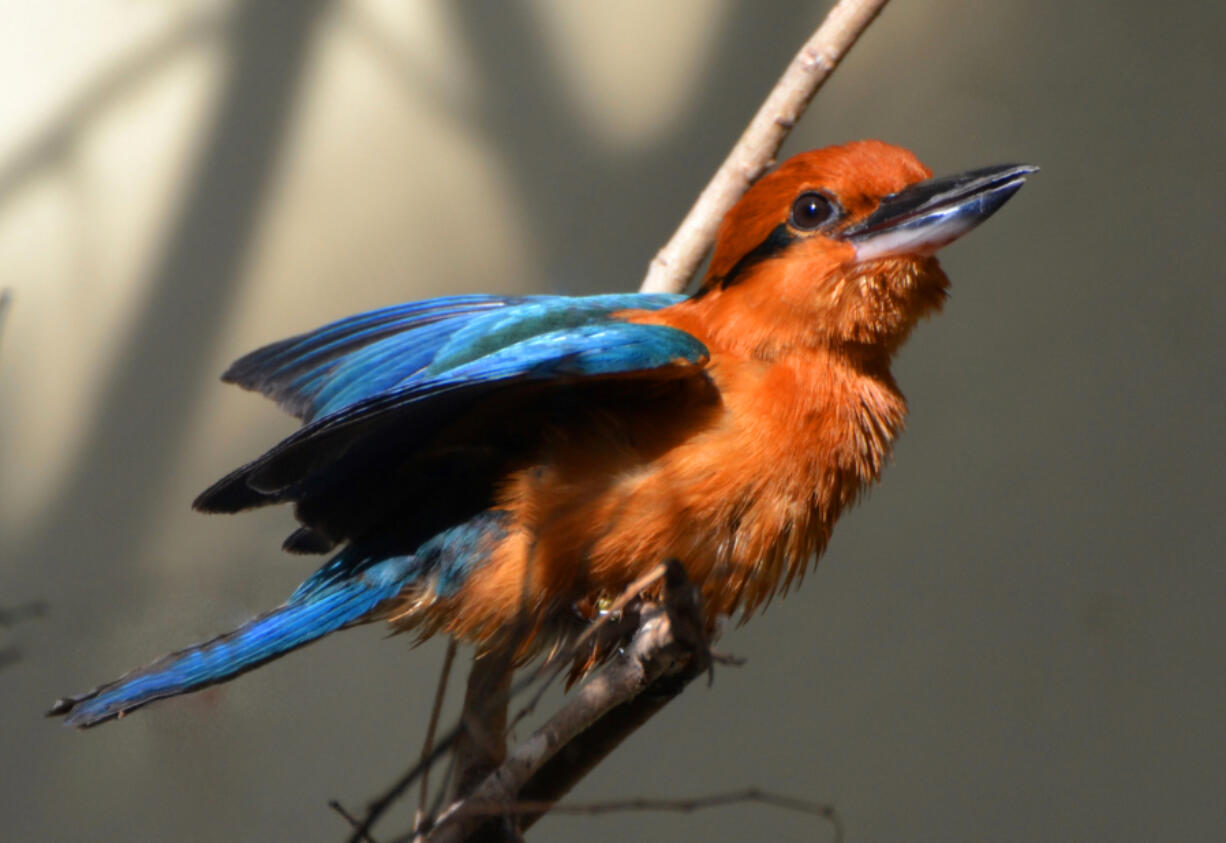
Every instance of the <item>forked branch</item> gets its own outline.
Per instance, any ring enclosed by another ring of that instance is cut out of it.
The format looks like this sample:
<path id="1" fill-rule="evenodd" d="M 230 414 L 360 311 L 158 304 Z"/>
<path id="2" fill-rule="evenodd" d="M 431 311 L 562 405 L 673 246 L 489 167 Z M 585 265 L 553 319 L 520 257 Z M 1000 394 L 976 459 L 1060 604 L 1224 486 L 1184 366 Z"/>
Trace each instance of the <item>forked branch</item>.
<path id="1" fill-rule="evenodd" d="M 426 839 L 432 843 L 459 843 L 499 806 L 514 805 L 537 773 L 562 750 L 615 710 L 638 699 L 646 690 L 669 678 L 684 677 L 682 685 L 707 668 L 707 653 L 696 589 L 690 584 L 679 562 L 670 563 L 661 601 L 642 604 L 638 611 L 639 625 L 634 637 L 615 659 L 572 694 L 560 710 L 543 725 L 510 752 L 503 764 L 476 786 L 466 798 L 452 804 L 437 819 Z M 513 809 L 505 812 L 511 822 L 519 812 Z M 565 792 L 543 795 L 548 802 Z"/>

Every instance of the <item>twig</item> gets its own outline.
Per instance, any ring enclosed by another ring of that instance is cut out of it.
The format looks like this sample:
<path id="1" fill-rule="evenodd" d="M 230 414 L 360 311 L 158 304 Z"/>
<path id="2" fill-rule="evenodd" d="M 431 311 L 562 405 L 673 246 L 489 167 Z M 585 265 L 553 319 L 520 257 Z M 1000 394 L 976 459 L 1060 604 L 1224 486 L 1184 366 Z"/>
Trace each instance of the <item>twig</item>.
<path id="1" fill-rule="evenodd" d="M 736 144 L 669 241 L 652 260 L 640 289 L 644 292 L 679 292 L 685 287 L 713 242 L 719 223 L 724 215 L 773 161 L 778 150 L 814 95 L 858 38 L 889 0 L 839 0 L 818 29 L 793 59 Z"/>
<path id="2" fill-rule="evenodd" d="M 544 662 L 525 680 L 512 687 L 513 655 L 529 625 L 528 617 L 521 615 L 516 629 L 500 649 L 475 659 L 469 677 L 461 717 L 462 727 L 457 737 L 451 768 L 454 772 L 452 801 L 461 799 L 505 761 L 507 737 L 512 728 L 533 710 L 557 676 L 569 661 L 632 602 L 642 591 L 661 579 L 668 570 L 668 565 L 662 564 L 629 585 L 606 611 L 567 647 L 553 658 Z M 511 698 L 534 684 L 548 671 L 552 671 L 527 705 L 508 724 L 507 707 Z M 530 581 L 526 570 L 520 604 L 527 605 Z M 419 828 L 423 818 L 420 811 L 416 824 Z M 428 771 L 427 765 L 423 770 L 423 778 Z"/>
<path id="3" fill-rule="evenodd" d="M 433 818 L 437 816 L 447 802 L 447 797 L 450 791 L 454 778 L 456 766 L 455 753 L 451 753 L 441 782 L 434 799 L 425 817 L 429 818 L 429 823 L 424 822 L 416 828 L 416 833 L 420 834 L 424 833 L 423 829 L 428 828 L 429 824 L 433 822 Z"/>
<path id="4" fill-rule="evenodd" d="M 584 730 L 537 770 L 521 789 L 517 797 L 521 801 L 554 803 L 566 796 L 582 779 L 630 736 L 685 690 L 694 679 L 711 668 L 712 657 L 699 605 L 700 599 L 697 589 L 693 587 L 680 564 L 674 561 L 665 566 L 664 596 L 673 612 L 673 619 L 680 623 L 680 638 L 695 648 L 689 663 L 678 670 L 666 673 L 634 697 L 608 711 Z M 527 831 L 545 812 L 520 815 L 520 831 Z"/>
<path id="5" fill-rule="evenodd" d="M 522 801 L 506 804 L 480 804 L 466 803 L 460 810 L 462 814 L 488 816 L 511 814 L 523 815 L 547 812 L 555 814 L 591 816 L 623 811 L 670 811 L 687 813 L 698 810 L 747 803 L 755 803 L 805 814 L 830 822 L 834 830 L 834 843 L 842 843 L 845 831 L 842 819 L 833 805 L 788 796 L 751 787 L 741 790 L 725 792 L 690 798 L 669 799 L 640 797 L 612 800 L 558 804 L 540 801 Z"/>
<path id="6" fill-rule="evenodd" d="M 350 814 L 338 800 L 333 799 L 328 801 L 328 806 L 338 814 L 360 835 L 359 839 L 365 843 L 377 843 L 366 831 L 362 829 L 359 821 Z"/>
<path id="7" fill-rule="evenodd" d="M 432 708 L 431 715 L 421 754 L 421 762 L 423 766 L 431 754 L 440 714 L 457 648 L 456 639 L 450 638 L 448 643 Z M 423 767 L 419 798 L 418 810 L 414 822 L 415 829 L 420 826 L 426 815 L 429 787 L 429 765 Z"/>
<path id="8" fill-rule="evenodd" d="M 369 804 L 366 814 L 356 826 L 348 843 L 358 843 L 390 807 L 420 777 L 444 754 L 450 751 L 463 732 L 463 724 L 458 724 L 450 729 L 442 738 L 438 739 L 431 751 L 426 754 L 387 789 Z M 611 606 L 616 612 L 624 609 L 631 599 L 666 573 L 669 568 L 665 565 L 660 565 L 647 575 L 631 584 Z M 512 688 L 510 697 L 517 697 L 533 685 L 543 674 L 543 666 L 521 680 Z M 594 622 L 593 627 L 606 623 L 613 613 L 606 613 Z M 577 639 L 576 644 L 589 640 L 588 631 Z M 522 711 L 516 714 L 516 723 L 528 712 Z"/>
<path id="9" fill-rule="evenodd" d="M 476 787 L 466 799 L 456 802 L 440 816 L 428 839 L 437 843 L 463 841 L 474 824 L 464 821 L 464 804 L 512 803 L 532 776 L 561 749 L 615 707 L 634 699 L 658 679 L 692 664 L 696 653 L 705 652 L 700 636 L 695 593 L 679 563 L 671 562 L 663 604 L 648 604 L 641 612 L 638 632 L 620 656 L 582 686 L 552 718 L 509 753 L 504 763 Z"/>
<path id="10" fill-rule="evenodd" d="M 562 799 L 612 752 L 688 687 L 693 680 L 703 673 L 705 666 L 700 659 L 695 659 L 691 665 L 678 673 L 665 675 L 635 697 L 609 711 L 586 729 L 540 768 L 521 789 L 518 799 L 551 805 Z M 525 832 L 548 811 L 521 815 L 520 828 Z"/>
<path id="11" fill-rule="evenodd" d="M 645 575 L 631 583 L 613 603 L 601 614 L 567 647 L 553 658 L 540 664 L 527 681 L 527 685 L 533 684 L 548 672 L 548 676 L 530 700 L 514 715 L 508 726 L 508 730 L 512 729 L 535 710 L 553 682 L 566 666 L 568 662 L 586 646 L 596 634 L 620 615 L 630 603 L 644 591 L 663 578 L 669 569 L 665 563 L 661 563 Z"/>
<path id="12" fill-rule="evenodd" d="M 462 728 L 458 736 L 449 769 L 450 797 L 454 802 L 466 798 L 476 786 L 503 763 L 507 755 L 508 731 L 508 714 L 517 654 L 522 643 L 534 633 L 529 610 L 535 555 L 530 551 L 520 579 L 520 592 L 516 619 L 496 642 L 488 642 L 487 650 L 475 654 L 468 678 L 460 719 Z M 500 841 L 505 837 L 499 834 L 496 839 Z"/>
<path id="13" fill-rule="evenodd" d="M 366 839 L 371 828 L 420 776 L 444 755 L 453 749 L 466 730 L 462 722 L 449 729 L 445 735 L 437 739 L 432 750 L 411 767 L 381 794 L 368 804 L 366 812 L 356 825 L 347 843 L 358 843 Z M 512 690 L 512 695 L 523 690 L 523 685 Z"/>
<path id="14" fill-rule="evenodd" d="M 416 763 L 398 779 L 382 794 L 370 802 L 363 817 L 355 826 L 347 843 L 359 843 L 368 839 L 370 829 L 419 777 L 427 769 L 454 746 L 462 730 L 462 726 L 458 725 L 450 729 L 445 736 L 438 740 L 429 755 Z"/>

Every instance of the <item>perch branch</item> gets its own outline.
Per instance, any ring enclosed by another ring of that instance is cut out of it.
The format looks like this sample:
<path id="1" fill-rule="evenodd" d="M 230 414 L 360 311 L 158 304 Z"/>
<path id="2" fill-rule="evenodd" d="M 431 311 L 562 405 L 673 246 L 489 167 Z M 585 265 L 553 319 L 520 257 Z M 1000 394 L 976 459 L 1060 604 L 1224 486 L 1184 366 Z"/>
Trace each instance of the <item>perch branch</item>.
<path id="1" fill-rule="evenodd" d="M 817 91 L 888 0 L 839 0 L 816 31 L 792 60 L 719 169 L 705 188 L 670 240 L 654 257 L 640 288 L 642 292 L 680 292 L 687 284 L 711 246 L 722 217 L 773 162 L 775 155 Z"/>
<path id="2" fill-rule="evenodd" d="M 616 600 L 591 623 L 564 651 L 548 661 L 541 663 L 525 683 L 529 686 L 544 678 L 534 695 L 512 718 L 508 728 L 512 729 L 535 710 L 554 680 L 561 674 L 570 660 L 615 620 L 620 618 L 622 613 L 632 601 L 665 576 L 668 570 L 668 563 L 661 563 L 645 575 L 631 583 Z"/>
<path id="3" fill-rule="evenodd" d="M 596 722 L 619 706 L 634 700 L 661 678 L 679 673 L 706 657 L 696 593 L 678 562 L 669 566 L 662 603 L 648 603 L 640 610 L 638 632 L 619 656 L 579 689 L 551 719 L 510 752 L 503 764 L 476 786 L 467 797 L 456 802 L 441 814 L 427 838 L 432 843 L 464 841 L 479 821 L 469 810 L 469 806 L 489 807 L 517 803 L 521 790 L 548 761 Z"/>
<path id="4" fill-rule="evenodd" d="M 843 843 L 845 831 L 841 817 L 833 805 L 788 796 L 751 787 L 741 790 L 716 793 L 696 797 L 671 799 L 642 797 L 555 805 L 550 802 L 521 801 L 510 805 L 487 806 L 471 805 L 464 809 L 467 814 L 481 815 L 514 813 L 523 816 L 550 813 L 565 815 L 593 816 L 616 812 L 637 811 L 669 811 L 687 813 L 698 810 L 747 803 L 753 803 L 809 815 L 831 823 L 835 843 Z"/>
<path id="5" fill-rule="evenodd" d="M 475 656 L 469 675 L 461 720 L 462 727 L 455 746 L 455 771 L 453 799 L 463 798 L 483 779 L 503 762 L 506 756 L 506 735 L 507 713 L 513 667 L 512 653 L 509 648 Z"/>
<path id="6" fill-rule="evenodd" d="M 622 743 L 684 690 L 706 667 L 701 660 L 695 659 L 683 671 L 662 676 L 641 693 L 606 713 L 553 756 L 526 782 L 520 793 L 520 799 L 547 806 L 560 800 Z M 520 829 L 527 830 L 548 811 L 547 809 L 521 812 Z"/>
<path id="7" fill-rule="evenodd" d="M 416 828 L 420 826 L 426 815 L 426 808 L 429 796 L 429 769 L 428 760 L 433 750 L 435 737 L 443 703 L 457 649 L 456 639 L 451 638 L 448 642 L 431 712 L 431 716 L 423 745 L 420 762 L 423 766 L 419 795 L 418 809 L 414 824 Z"/>

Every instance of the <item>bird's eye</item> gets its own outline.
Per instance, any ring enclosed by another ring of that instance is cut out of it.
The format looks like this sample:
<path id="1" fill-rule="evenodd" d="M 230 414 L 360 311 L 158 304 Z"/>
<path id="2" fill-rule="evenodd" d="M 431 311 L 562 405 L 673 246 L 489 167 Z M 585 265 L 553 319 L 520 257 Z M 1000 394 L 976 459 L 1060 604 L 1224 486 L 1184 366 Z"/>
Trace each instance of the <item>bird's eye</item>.
<path id="1" fill-rule="evenodd" d="M 802 194 L 794 201 L 790 216 L 790 223 L 793 228 L 806 231 L 818 229 L 832 220 L 837 215 L 838 211 L 836 204 L 826 196 L 816 191 L 810 191 Z"/>

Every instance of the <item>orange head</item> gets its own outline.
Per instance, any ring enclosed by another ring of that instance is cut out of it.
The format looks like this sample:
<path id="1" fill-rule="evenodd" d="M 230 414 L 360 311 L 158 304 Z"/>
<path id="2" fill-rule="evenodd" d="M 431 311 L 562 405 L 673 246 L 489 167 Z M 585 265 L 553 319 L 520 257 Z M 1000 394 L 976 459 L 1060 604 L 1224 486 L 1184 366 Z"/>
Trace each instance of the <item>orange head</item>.
<path id="1" fill-rule="evenodd" d="M 870 346 L 892 354 L 920 317 L 940 307 L 949 283 L 932 254 L 992 215 L 1022 184 L 1033 166 L 1005 164 L 938 179 L 910 151 L 870 139 L 798 154 L 756 182 L 723 219 L 708 272 L 695 298 L 731 315 L 743 337 L 750 321 L 760 325 L 753 349 L 761 354 L 798 343 L 845 347 Z M 771 326 L 771 337 L 761 336 L 761 329 Z"/>

